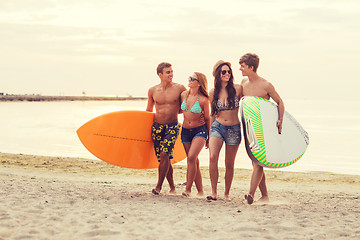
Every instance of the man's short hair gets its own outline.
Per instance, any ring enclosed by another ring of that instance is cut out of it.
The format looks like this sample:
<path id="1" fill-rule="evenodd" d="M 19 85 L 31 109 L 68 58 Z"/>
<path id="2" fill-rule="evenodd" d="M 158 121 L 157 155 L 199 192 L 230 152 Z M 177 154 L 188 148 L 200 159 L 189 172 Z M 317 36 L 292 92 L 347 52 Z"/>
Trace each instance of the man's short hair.
<path id="1" fill-rule="evenodd" d="M 166 62 L 163 62 L 159 64 L 157 68 L 157 74 L 162 73 L 163 73 L 163 69 L 166 68 L 168 68 L 172 66 L 171 64 Z"/>
<path id="2" fill-rule="evenodd" d="M 253 67 L 253 71 L 256 72 L 259 65 L 259 59 L 258 55 L 252 53 L 248 53 L 244 55 L 240 58 L 239 64 L 244 63 L 250 67 Z"/>

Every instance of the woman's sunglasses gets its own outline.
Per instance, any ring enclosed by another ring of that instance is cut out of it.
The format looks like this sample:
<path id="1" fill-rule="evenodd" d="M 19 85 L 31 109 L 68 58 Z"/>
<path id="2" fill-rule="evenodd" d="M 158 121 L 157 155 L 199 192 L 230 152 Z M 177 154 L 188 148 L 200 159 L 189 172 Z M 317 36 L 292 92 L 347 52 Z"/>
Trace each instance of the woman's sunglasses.
<path id="1" fill-rule="evenodd" d="M 225 75 L 227 73 L 231 75 L 232 71 L 231 73 L 231 70 L 224 70 L 220 72 L 222 73 L 220 74 Z"/>
<path id="2" fill-rule="evenodd" d="M 196 79 L 191 76 L 189 76 L 189 81 L 194 82 L 194 81 L 198 81 L 199 83 L 198 79 Z"/>

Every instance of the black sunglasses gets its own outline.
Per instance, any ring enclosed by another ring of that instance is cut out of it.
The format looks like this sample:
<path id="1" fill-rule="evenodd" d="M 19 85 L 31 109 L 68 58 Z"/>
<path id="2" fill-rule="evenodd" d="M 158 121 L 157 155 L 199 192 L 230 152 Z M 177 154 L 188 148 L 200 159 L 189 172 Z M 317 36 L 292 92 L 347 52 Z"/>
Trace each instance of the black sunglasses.
<path id="1" fill-rule="evenodd" d="M 231 75 L 232 71 L 231 73 L 231 70 L 225 70 L 221 71 L 221 74 L 224 75 L 226 74 L 226 72 Z"/>
<path id="2" fill-rule="evenodd" d="M 198 79 L 196 79 L 191 76 L 189 76 L 189 81 L 194 82 L 194 81 L 198 81 Z"/>

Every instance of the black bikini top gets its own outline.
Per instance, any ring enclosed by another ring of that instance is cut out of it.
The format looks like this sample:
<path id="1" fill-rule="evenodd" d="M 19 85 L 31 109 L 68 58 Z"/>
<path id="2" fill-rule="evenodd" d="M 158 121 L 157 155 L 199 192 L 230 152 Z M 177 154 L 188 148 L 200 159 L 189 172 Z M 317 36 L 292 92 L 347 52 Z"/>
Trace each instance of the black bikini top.
<path id="1" fill-rule="evenodd" d="M 217 104 L 217 107 L 219 111 L 233 110 L 239 108 L 239 100 L 237 96 L 235 96 L 234 99 L 234 107 L 230 107 L 229 104 L 230 103 L 226 103 L 224 106 L 218 98 Z"/>

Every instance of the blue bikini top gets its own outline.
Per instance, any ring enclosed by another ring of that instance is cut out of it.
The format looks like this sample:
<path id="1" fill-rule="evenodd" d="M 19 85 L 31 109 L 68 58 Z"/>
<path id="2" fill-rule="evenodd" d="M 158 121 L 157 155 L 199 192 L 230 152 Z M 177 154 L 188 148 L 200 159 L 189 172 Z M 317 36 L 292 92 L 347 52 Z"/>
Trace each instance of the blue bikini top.
<path id="1" fill-rule="evenodd" d="M 199 103 L 199 95 L 198 98 L 194 105 L 191 107 L 190 112 L 195 113 L 201 113 L 202 111 L 202 110 Z M 181 105 L 181 109 L 184 111 L 190 111 L 187 109 L 187 105 L 186 98 L 185 98 Z"/>

